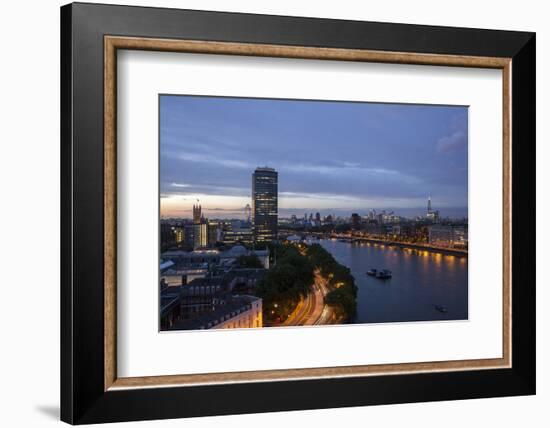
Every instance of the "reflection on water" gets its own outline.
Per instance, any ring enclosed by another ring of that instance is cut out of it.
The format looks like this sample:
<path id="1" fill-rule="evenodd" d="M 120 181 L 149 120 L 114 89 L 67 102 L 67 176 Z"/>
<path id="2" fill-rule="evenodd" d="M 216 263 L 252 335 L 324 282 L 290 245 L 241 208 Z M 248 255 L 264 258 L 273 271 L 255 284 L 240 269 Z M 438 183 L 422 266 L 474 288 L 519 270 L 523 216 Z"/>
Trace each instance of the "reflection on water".
<path id="1" fill-rule="evenodd" d="M 440 320 L 456 320 L 468 318 L 468 267 L 467 258 L 433 253 L 424 250 L 404 249 L 377 244 L 340 242 L 336 240 L 320 240 L 319 243 L 335 257 L 337 261 L 349 267 L 354 275 L 358 289 L 356 323 L 394 322 Z M 382 280 L 366 275 L 366 271 L 372 268 L 379 269 L 390 269 L 393 273 L 392 279 Z M 437 306 L 446 308 L 447 312 L 441 312 Z"/>

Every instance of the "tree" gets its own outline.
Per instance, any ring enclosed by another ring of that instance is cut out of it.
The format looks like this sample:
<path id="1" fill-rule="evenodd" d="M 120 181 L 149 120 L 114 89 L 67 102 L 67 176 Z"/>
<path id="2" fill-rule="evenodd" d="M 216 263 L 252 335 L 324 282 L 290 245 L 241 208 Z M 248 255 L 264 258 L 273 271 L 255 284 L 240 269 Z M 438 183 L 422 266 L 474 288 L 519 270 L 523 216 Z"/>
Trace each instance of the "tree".
<path id="1" fill-rule="evenodd" d="M 277 254 L 277 263 L 267 273 L 259 285 L 257 295 L 263 299 L 264 317 L 269 320 L 274 320 L 278 318 L 284 321 L 296 306 L 301 297 L 305 297 L 309 291 L 309 288 L 314 280 L 314 267 L 307 257 L 301 254 L 294 246 L 282 245 L 273 245 L 272 252 Z"/>

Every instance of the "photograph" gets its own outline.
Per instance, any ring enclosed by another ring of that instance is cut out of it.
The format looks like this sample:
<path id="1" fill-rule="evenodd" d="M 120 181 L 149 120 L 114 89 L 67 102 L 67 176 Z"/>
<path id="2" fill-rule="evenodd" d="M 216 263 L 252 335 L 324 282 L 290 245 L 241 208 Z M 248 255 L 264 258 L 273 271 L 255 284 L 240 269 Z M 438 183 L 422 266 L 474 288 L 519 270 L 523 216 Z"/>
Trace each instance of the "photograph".
<path id="1" fill-rule="evenodd" d="M 468 106 L 400 104 L 317 100 L 251 98 L 160 94 L 159 99 L 160 202 L 159 323 L 161 331 L 308 326 L 402 322 L 468 320 Z"/>
<path id="2" fill-rule="evenodd" d="M 434 5 L 343 7 L 271 7 L 141 4 L 72 3 L 25 13 L 53 49 L 20 49 L 33 43 L 34 33 L 9 30 L 24 39 L 6 46 L 22 52 L 9 88 L 16 95 L 12 110 L 22 116 L 6 146 L 22 152 L 25 166 L 16 165 L 6 190 L 15 218 L 5 222 L 14 238 L 5 290 L 16 291 L 29 265 L 29 240 L 22 239 L 20 225 L 44 223 L 42 209 L 53 202 L 57 227 L 46 227 L 49 257 L 31 257 L 43 278 L 54 265 L 58 293 L 40 284 L 33 317 L 21 317 L 21 305 L 7 305 L 7 319 L 29 324 L 8 329 L 17 346 L 30 342 L 15 358 L 55 346 L 38 365 L 5 364 L 14 374 L 8 389 L 19 390 L 26 408 L 14 405 L 9 420 L 36 427 L 47 418 L 51 423 L 178 423 L 177 418 L 244 425 L 308 425 L 332 426 L 349 417 L 375 423 L 422 421 L 429 407 L 430 421 L 452 420 L 461 425 L 476 423 L 479 413 L 495 415 L 502 426 L 517 426 L 524 414 L 542 416 L 537 350 L 541 310 L 537 313 L 538 275 L 536 246 L 547 241 L 537 233 L 537 200 L 538 126 L 537 48 L 545 35 L 541 16 L 523 5 L 498 14 L 491 6 L 472 14 L 466 6 L 434 16 Z M 30 331 L 39 319 L 41 342 L 21 340 L 21 331 Z M 52 59 L 41 79 L 29 79 L 27 72 Z M 20 371 L 42 383 L 22 388 Z M 28 99 L 36 101 L 38 114 L 29 122 Z M 58 109 L 39 106 L 58 100 Z M 30 84 L 34 95 L 20 96 Z M 302 414 L 313 421 L 295 422 Z M 32 192 L 40 176 L 40 192 Z"/>

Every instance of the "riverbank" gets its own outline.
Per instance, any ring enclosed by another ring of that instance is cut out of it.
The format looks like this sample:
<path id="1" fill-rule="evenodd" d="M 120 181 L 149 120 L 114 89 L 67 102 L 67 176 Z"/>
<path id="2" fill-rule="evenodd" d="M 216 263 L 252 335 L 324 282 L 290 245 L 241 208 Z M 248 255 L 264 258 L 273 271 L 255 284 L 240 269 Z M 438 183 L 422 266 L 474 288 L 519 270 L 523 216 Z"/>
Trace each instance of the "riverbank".
<path id="1" fill-rule="evenodd" d="M 325 283 L 328 290 L 325 296 L 325 304 L 329 305 L 335 313 L 335 317 L 343 322 L 348 322 L 354 319 L 357 309 L 357 287 L 355 283 L 355 279 L 348 267 L 340 263 L 324 248 L 320 244 L 314 243 L 306 246 L 306 254 L 320 276 Z"/>
<path id="2" fill-rule="evenodd" d="M 468 251 L 466 250 L 437 247 L 424 244 L 417 244 L 404 242 L 385 240 L 374 238 L 362 237 L 336 236 L 332 235 L 325 238 L 326 239 L 336 239 L 351 243 L 358 243 L 365 242 L 384 246 L 423 251 L 445 255 L 451 255 L 457 257 L 468 257 Z"/>

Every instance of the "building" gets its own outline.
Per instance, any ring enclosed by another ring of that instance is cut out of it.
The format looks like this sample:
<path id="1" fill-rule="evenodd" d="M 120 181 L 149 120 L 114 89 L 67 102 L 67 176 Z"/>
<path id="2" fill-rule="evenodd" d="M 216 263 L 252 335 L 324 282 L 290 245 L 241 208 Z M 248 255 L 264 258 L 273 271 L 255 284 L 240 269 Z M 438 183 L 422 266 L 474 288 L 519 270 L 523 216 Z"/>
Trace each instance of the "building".
<path id="1" fill-rule="evenodd" d="M 216 315 L 216 320 L 211 322 L 213 325 L 209 328 L 218 329 L 243 328 L 259 328 L 263 326 L 262 305 L 262 299 L 254 296 L 236 296 L 228 306 L 221 306 L 221 309 L 225 312 L 225 316 Z"/>
<path id="2" fill-rule="evenodd" d="M 184 227 L 175 227 L 174 230 L 176 244 L 178 244 L 178 245 L 184 242 L 185 234 L 184 229 L 185 231 Z"/>
<path id="3" fill-rule="evenodd" d="M 278 229 L 278 174 L 275 169 L 266 167 L 257 167 L 252 176 L 252 214 L 254 241 L 259 242 L 269 242 L 277 239 Z"/>
<path id="4" fill-rule="evenodd" d="M 194 240 L 195 230 L 195 225 L 191 224 L 186 224 L 184 230 L 184 241 L 185 247 L 192 248 L 194 247 L 194 243 L 195 239 Z"/>
<path id="5" fill-rule="evenodd" d="M 177 287 L 166 287 L 160 292 L 164 303 L 161 315 L 165 327 L 171 329 L 245 328 L 262 326 L 261 309 L 262 302 L 261 298 L 253 297 L 247 293 L 254 293 L 258 283 L 265 274 L 265 269 L 233 269 L 226 274 L 219 276 L 210 276 L 202 278 L 197 278 L 185 285 Z M 174 307 L 176 300 L 176 294 L 178 307 Z"/>
<path id="6" fill-rule="evenodd" d="M 161 256 L 163 260 L 170 260 L 180 265 L 194 265 L 206 263 L 210 266 L 220 262 L 220 251 L 215 249 L 203 249 L 199 250 L 190 251 L 176 250 L 164 251 Z"/>
<path id="7" fill-rule="evenodd" d="M 201 223 L 202 215 L 202 210 L 201 205 L 193 205 L 193 223 L 195 224 L 199 224 Z"/>
<path id="8" fill-rule="evenodd" d="M 185 239 L 185 225 L 180 222 L 171 222 L 161 221 L 160 225 L 161 245 L 165 248 L 173 246 L 178 246 L 184 243 Z"/>
<path id="9" fill-rule="evenodd" d="M 207 242 L 209 246 L 212 246 L 217 243 L 222 241 L 222 229 L 220 224 L 216 223 L 208 222 L 208 227 L 207 225 L 208 231 Z"/>
<path id="10" fill-rule="evenodd" d="M 200 248 L 208 246 L 209 240 L 209 232 L 208 222 L 202 215 L 202 207 L 199 205 L 193 205 L 192 209 L 193 213 L 193 220 L 192 224 L 185 225 L 181 232 L 182 233 L 175 238 L 181 238 L 180 242 L 184 242 L 185 245 L 194 249 Z"/>
<path id="11" fill-rule="evenodd" d="M 165 330 L 173 326 L 175 322 L 181 318 L 181 310 L 180 301 L 181 297 L 180 293 L 181 289 L 180 287 L 164 287 L 160 293 L 160 319 L 161 329 Z"/>
<path id="12" fill-rule="evenodd" d="M 441 225 L 429 226 L 428 239 L 429 243 L 436 246 L 454 248 L 467 248 L 468 244 L 468 232 L 467 227 L 463 226 Z"/>
<path id="13" fill-rule="evenodd" d="M 169 328 L 175 330 L 219 329 L 242 328 L 258 328 L 263 326 L 262 307 L 262 299 L 254 296 L 244 295 L 234 295 L 234 296 L 215 298 L 212 310 L 202 313 L 198 316 L 188 319 L 184 319 L 172 323 Z"/>
<path id="14" fill-rule="evenodd" d="M 252 229 L 236 229 L 234 230 L 228 230 L 224 232 L 223 237 L 223 244 L 233 244 L 241 242 L 244 243 L 253 243 L 253 233 Z"/>
<path id="15" fill-rule="evenodd" d="M 248 243 L 253 243 L 253 231 L 251 222 L 236 220 L 228 223 L 224 226 L 222 241 L 226 244 L 234 244 L 239 242 Z"/>
<path id="16" fill-rule="evenodd" d="M 178 286 L 185 285 L 197 278 L 202 278 L 206 277 L 209 271 L 208 263 L 203 263 L 189 264 L 181 266 L 176 266 L 172 261 L 164 262 L 164 266 L 171 262 L 172 266 L 170 268 L 162 270 L 162 263 L 161 266 L 161 279 L 166 286 Z"/>
<path id="17" fill-rule="evenodd" d="M 457 226 L 453 227 L 453 244 L 455 248 L 467 248 L 468 246 L 468 228 L 464 226 Z"/>
<path id="18" fill-rule="evenodd" d="M 203 218 L 201 223 L 193 225 L 193 249 L 208 247 L 208 234 L 209 234 L 207 222 Z"/>
<path id="19" fill-rule="evenodd" d="M 265 277 L 266 269 L 256 268 L 236 268 L 231 270 L 226 274 L 225 274 L 223 279 L 228 291 L 235 293 L 236 291 L 240 294 L 254 294 L 261 280 Z"/>
<path id="20" fill-rule="evenodd" d="M 181 287 L 180 298 L 180 311 L 181 319 L 192 319 L 197 317 L 204 313 L 210 312 L 215 310 L 218 301 L 226 292 L 226 288 L 223 283 L 223 277 L 206 277 L 204 278 L 197 278 L 184 286 Z"/>
<path id="21" fill-rule="evenodd" d="M 361 226 L 361 218 L 359 214 L 355 213 L 354 212 L 351 216 L 351 229 L 355 231 L 356 231 L 360 230 Z"/>
<path id="22" fill-rule="evenodd" d="M 426 217 L 427 219 L 428 220 L 434 223 L 438 223 L 439 221 L 439 211 L 437 210 L 433 210 L 432 207 L 431 201 L 431 197 L 428 197 L 428 201 Z"/>
<path id="23" fill-rule="evenodd" d="M 269 261 L 270 255 L 269 250 L 248 250 L 244 247 L 240 245 L 236 245 L 225 251 L 221 251 L 217 249 L 203 249 L 192 251 L 174 250 L 163 252 L 161 256 L 163 261 L 171 261 L 178 266 L 173 270 L 180 270 L 188 266 L 192 268 L 203 267 L 205 263 L 210 268 L 217 265 L 224 266 L 228 266 L 232 264 L 241 256 L 250 256 L 255 255 L 266 269 L 269 269 Z"/>
<path id="24" fill-rule="evenodd" d="M 220 263 L 227 265 L 234 263 L 239 257 L 244 256 L 256 256 L 261 262 L 265 269 L 269 269 L 270 266 L 269 261 L 270 254 L 268 249 L 264 250 L 248 250 L 244 247 L 240 245 L 235 245 L 230 249 L 226 251 L 220 252 Z"/>

